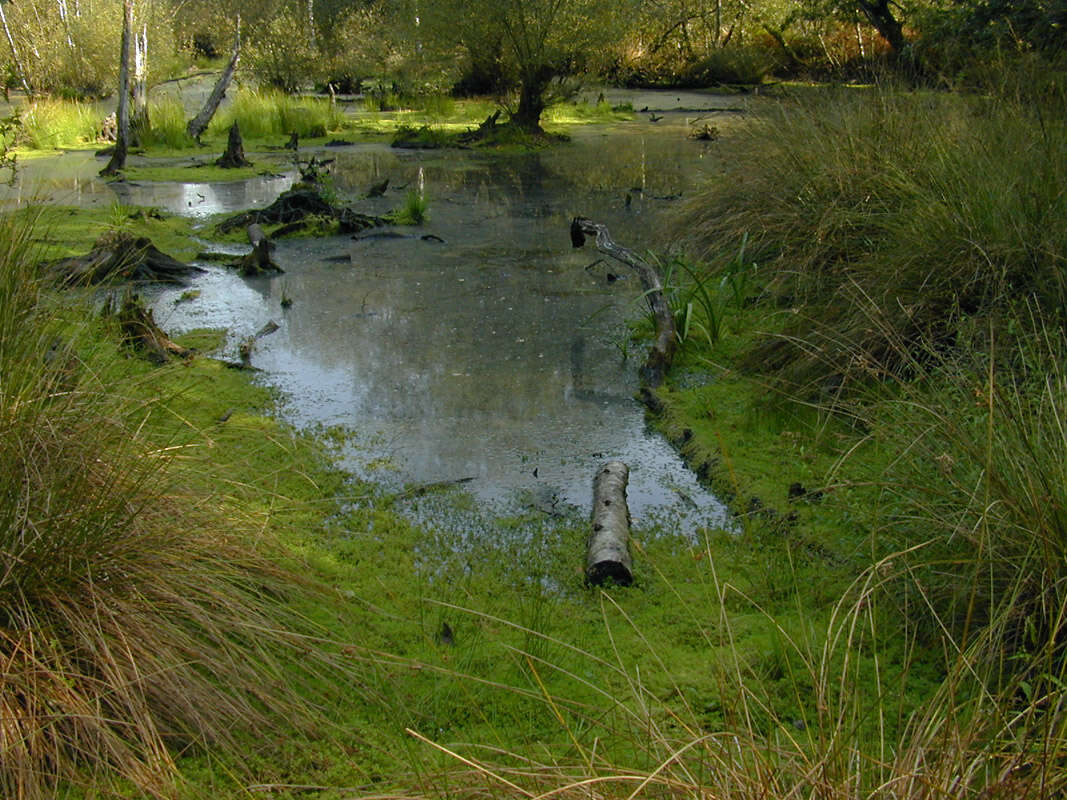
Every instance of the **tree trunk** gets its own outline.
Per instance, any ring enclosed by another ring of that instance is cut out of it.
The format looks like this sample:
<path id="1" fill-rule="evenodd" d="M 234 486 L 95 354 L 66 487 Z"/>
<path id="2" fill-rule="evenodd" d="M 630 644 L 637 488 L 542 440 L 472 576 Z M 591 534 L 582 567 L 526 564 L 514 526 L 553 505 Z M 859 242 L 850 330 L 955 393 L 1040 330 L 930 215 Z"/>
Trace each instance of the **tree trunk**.
<path id="1" fill-rule="evenodd" d="M 523 76 L 521 80 L 519 104 L 515 114 L 511 118 L 511 122 L 522 130 L 534 133 L 541 133 L 540 119 L 545 107 L 545 93 L 553 75 L 551 69 L 547 67 L 542 67 L 531 73 Z"/>
<path id="2" fill-rule="evenodd" d="M 220 76 L 203 108 L 187 125 L 187 134 L 199 143 L 199 138 L 208 126 L 223 98 L 228 87 L 231 82 L 239 60 L 240 50 L 240 16 L 238 16 L 234 44 L 231 58 L 223 72 Z"/>
<path id="3" fill-rule="evenodd" d="M 894 17 L 889 6 L 889 0 L 857 0 L 857 4 L 874 28 L 886 39 L 894 53 L 901 53 L 907 43 L 903 33 L 901 23 Z"/>
<path id="4" fill-rule="evenodd" d="M 148 108 L 147 73 L 148 46 L 147 39 L 147 26 L 145 23 L 141 32 L 134 35 L 134 62 L 132 95 L 133 111 L 131 121 L 132 136 L 131 140 L 139 147 L 142 143 L 142 136 L 148 132 L 150 125 Z"/>
<path id="5" fill-rule="evenodd" d="M 32 98 L 33 93 L 27 78 L 27 74 L 18 52 L 17 48 L 9 27 L 2 3 L 0 3 L 0 18 L 11 50 L 13 62 L 17 75 L 25 91 L 28 98 Z"/>
<path id="6" fill-rule="evenodd" d="M 115 175 L 125 168 L 129 137 L 129 98 L 130 46 L 133 12 L 133 0 L 124 0 L 123 27 L 121 41 L 118 108 L 116 113 L 117 123 L 117 132 L 114 150 L 107 166 L 100 172 L 101 176 Z"/>
<path id="7" fill-rule="evenodd" d="M 612 461 L 601 467 L 594 479 L 593 494 L 592 529 L 587 550 L 586 578 L 589 584 L 600 585 L 608 581 L 625 586 L 633 584 L 632 561 L 628 548 L 630 520 L 626 497 L 626 489 L 628 478 L 628 467 L 624 462 Z"/>
<path id="8" fill-rule="evenodd" d="M 677 345 L 677 335 L 674 317 L 664 295 L 661 279 L 655 269 L 629 249 L 620 246 L 613 241 L 605 225 L 577 216 L 572 222 L 571 229 L 572 244 L 576 247 L 582 247 L 586 236 L 594 236 L 598 250 L 627 265 L 638 273 L 647 300 L 655 320 L 657 335 L 640 373 L 647 387 L 656 388 L 662 383 L 671 365 Z"/>

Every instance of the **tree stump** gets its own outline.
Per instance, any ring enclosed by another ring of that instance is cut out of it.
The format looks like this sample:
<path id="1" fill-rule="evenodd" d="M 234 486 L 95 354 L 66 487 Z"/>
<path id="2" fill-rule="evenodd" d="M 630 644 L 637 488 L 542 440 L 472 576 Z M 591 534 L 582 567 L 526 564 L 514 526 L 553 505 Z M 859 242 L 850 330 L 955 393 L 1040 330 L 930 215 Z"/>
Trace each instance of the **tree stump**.
<path id="1" fill-rule="evenodd" d="M 626 497 L 626 488 L 628 480 L 628 467 L 624 462 L 612 461 L 601 467 L 594 479 L 593 491 L 592 529 L 587 550 L 586 581 L 592 585 L 601 585 L 609 581 L 625 586 L 633 583 L 632 562 L 628 547 L 630 524 L 630 518 Z"/>
<path id="2" fill-rule="evenodd" d="M 146 237 L 134 237 L 127 233 L 108 233 L 100 238 L 89 253 L 83 256 L 64 259 L 47 264 L 46 268 L 59 284 L 66 286 L 80 286 L 121 283 L 125 281 L 154 282 L 178 285 L 185 285 L 191 277 L 204 272 L 201 268 L 181 262 L 157 249 Z"/>
<path id="3" fill-rule="evenodd" d="M 163 332 L 155 321 L 152 310 L 145 305 L 136 294 L 126 293 L 116 315 L 122 334 L 123 340 L 126 345 L 143 352 L 150 361 L 157 364 L 163 364 L 173 357 L 184 359 L 190 358 L 194 352 L 175 343 Z"/>
<path id="4" fill-rule="evenodd" d="M 228 142 L 226 150 L 221 157 L 215 161 L 216 165 L 222 168 L 235 168 L 251 166 L 251 162 L 246 159 L 243 149 L 243 143 L 238 124 L 235 120 L 229 131 Z"/>
<path id="5" fill-rule="evenodd" d="M 259 224 L 254 223 L 247 226 L 247 234 L 253 250 L 232 265 L 238 270 L 242 276 L 248 277 L 273 272 L 285 272 L 272 259 L 270 253 L 274 246 Z"/>

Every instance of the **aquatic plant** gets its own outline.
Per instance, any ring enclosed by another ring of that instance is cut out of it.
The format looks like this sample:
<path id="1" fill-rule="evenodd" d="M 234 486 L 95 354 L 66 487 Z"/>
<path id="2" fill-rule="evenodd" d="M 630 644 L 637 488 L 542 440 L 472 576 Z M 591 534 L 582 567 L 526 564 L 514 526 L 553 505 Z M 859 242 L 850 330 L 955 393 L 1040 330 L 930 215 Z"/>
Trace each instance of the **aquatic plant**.
<path id="1" fill-rule="evenodd" d="M 406 193 L 403 205 L 387 214 L 386 218 L 393 224 L 402 225 L 422 225 L 428 218 L 429 201 L 425 194 L 415 189 L 409 189 Z"/>

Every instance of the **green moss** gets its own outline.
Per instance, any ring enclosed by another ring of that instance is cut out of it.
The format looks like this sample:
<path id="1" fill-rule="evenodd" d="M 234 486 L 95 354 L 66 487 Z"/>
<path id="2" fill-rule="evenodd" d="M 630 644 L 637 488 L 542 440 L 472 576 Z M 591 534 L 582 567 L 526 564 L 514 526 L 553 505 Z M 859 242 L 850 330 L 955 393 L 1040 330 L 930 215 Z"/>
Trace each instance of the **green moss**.
<path id="1" fill-rule="evenodd" d="M 180 260 L 190 260 L 199 249 L 192 238 L 192 222 L 189 218 L 166 214 L 153 209 L 127 206 L 117 202 L 105 207 L 76 207 L 50 206 L 45 209 L 33 208 L 21 209 L 10 213 L 16 218 L 39 219 L 34 231 L 33 240 L 37 246 L 36 254 L 42 261 L 86 254 L 103 234 L 121 229 L 135 236 L 147 236 L 158 249 Z"/>

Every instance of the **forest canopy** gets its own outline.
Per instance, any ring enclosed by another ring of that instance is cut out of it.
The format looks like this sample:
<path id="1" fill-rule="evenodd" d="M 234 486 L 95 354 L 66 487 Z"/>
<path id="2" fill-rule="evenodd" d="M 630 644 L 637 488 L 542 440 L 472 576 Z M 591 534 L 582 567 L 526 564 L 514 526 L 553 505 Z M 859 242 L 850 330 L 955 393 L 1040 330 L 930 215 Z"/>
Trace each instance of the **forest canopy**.
<path id="1" fill-rule="evenodd" d="M 443 92 L 496 95 L 506 101 L 518 122 L 534 128 L 546 101 L 565 89 L 567 79 L 578 75 L 629 86 L 713 86 L 753 84 L 770 78 L 863 79 L 889 67 L 928 83 L 954 85 L 983 73 L 989 62 L 1036 55 L 1053 66 L 1063 61 L 1067 0 L 573 0 L 222 0 L 135 0 L 134 29 L 149 84 L 185 73 L 192 64 L 227 58 L 240 14 L 244 68 L 259 83 L 292 92 L 316 89 L 355 92 L 375 88 L 398 95 Z M 123 0 L 0 2 L 0 18 L 6 39 L 1 49 L 5 90 L 85 98 L 106 96 L 115 91 Z"/>

